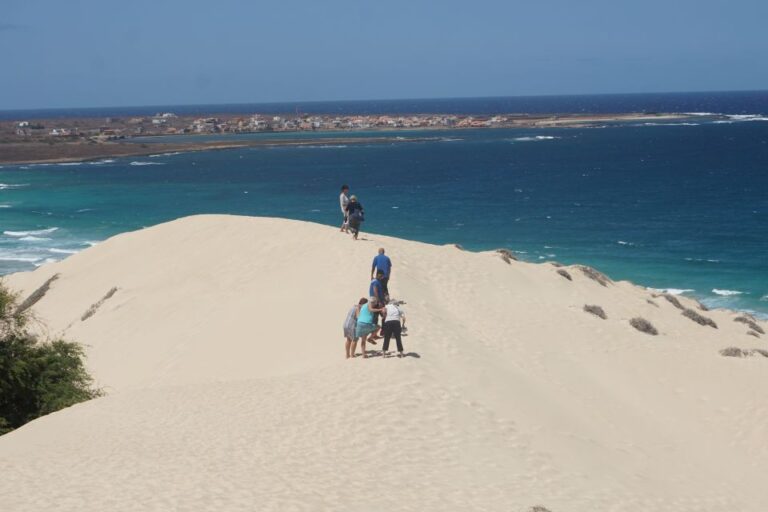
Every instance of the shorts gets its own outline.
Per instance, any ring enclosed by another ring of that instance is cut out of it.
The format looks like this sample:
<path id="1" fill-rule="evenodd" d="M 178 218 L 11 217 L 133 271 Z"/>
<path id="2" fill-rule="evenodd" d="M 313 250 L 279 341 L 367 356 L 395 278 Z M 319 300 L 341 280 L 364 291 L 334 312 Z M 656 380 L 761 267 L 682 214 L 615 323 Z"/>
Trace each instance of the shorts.
<path id="1" fill-rule="evenodd" d="M 370 334 L 376 331 L 377 327 L 376 325 L 364 322 L 358 322 L 356 327 L 356 331 L 355 333 L 357 338 Z"/>

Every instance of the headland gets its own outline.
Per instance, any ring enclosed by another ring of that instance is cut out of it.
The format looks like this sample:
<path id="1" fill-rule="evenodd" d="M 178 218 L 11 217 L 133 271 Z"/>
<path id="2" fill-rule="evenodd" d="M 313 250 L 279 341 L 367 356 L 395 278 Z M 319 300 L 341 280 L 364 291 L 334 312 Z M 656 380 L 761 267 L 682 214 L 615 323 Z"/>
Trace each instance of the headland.
<path id="1" fill-rule="evenodd" d="M 400 131 L 481 129 L 488 128 L 550 128 L 587 127 L 609 123 L 636 122 L 668 122 L 693 118 L 690 114 L 668 113 L 572 114 L 552 115 L 507 114 L 503 115 L 450 115 L 428 114 L 396 115 L 304 115 L 214 114 L 205 117 L 181 115 L 170 112 L 160 112 L 153 116 L 134 117 L 23 119 L 0 121 L 0 164 L 46 163 L 67 162 L 125 156 L 136 156 L 170 152 L 216 150 L 265 145 L 294 145 L 309 144 L 308 140 L 295 136 L 300 133 L 323 132 L 339 133 L 329 143 L 356 144 L 362 140 L 344 135 L 361 131 L 382 131 L 379 142 L 421 140 L 418 136 L 399 137 L 393 134 Z M 237 140 L 202 141 L 193 135 L 230 134 L 260 134 L 282 134 L 281 138 Z M 152 138 L 185 135 L 190 137 L 175 137 L 172 142 L 151 140 Z M 364 143 L 376 143 L 377 139 L 368 137 Z"/>

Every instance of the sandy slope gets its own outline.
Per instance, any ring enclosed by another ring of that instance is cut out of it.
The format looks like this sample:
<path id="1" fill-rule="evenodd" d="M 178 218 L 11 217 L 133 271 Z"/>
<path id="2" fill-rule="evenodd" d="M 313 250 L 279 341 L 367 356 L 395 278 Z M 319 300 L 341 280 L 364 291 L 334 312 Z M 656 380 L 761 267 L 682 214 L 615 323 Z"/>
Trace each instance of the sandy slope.
<path id="1" fill-rule="evenodd" d="M 475 253 L 372 235 L 355 244 L 332 228 L 294 221 L 223 216 L 196 216 L 117 237 L 59 263 L 7 278 L 7 283 L 28 295 L 55 272 L 61 275 L 34 310 L 52 332 L 88 344 L 89 366 L 108 396 L 44 417 L 0 439 L 0 500 L 3 510 L 228 510 L 373 510 L 526 510 L 537 503 L 557 511 L 763 511 L 768 509 L 768 431 L 767 358 L 724 358 L 717 352 L 724 347 L 767 348 L 766 337 L 755 338 L 727 311 L 701 312 L 716 321 L 719 329 L 697 325 L 667 301 L 628 283 L 599 284 L 571 267 L 572 282 L 560 276 L 554 266 L 504 262 L 496 253 Z M 405 300 L 410 326 L 405 348 L 421 357 L 344 360 L 340 325 L 349 306 L 366 292 L 371 259 L 380 244 L 394 260 L 392 294 Z M 634 315 L 648 318 L 661 332 L 655 337 L 635 331 L 627 322 Z M 85 321 L 80 317 L 114 286 L 119 290 Z M 605 321 L 581 311 L 585 303 L 602 305 L 609 317 Z"/>

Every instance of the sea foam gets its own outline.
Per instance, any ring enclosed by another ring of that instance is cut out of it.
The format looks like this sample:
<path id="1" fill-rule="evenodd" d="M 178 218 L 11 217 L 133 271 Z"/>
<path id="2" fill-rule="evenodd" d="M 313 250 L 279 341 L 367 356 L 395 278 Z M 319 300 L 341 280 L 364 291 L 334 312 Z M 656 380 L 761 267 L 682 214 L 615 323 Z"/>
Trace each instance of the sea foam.
<path id="1" fill-rule="evenodd" d="M 18 240 L 22 241 L 31 242 L 50 241 L 51 239 L 50 238 L 31 236 L 25 236 L 18 239 Z"/>
<path id="2" fill-rule="evenodd" d="M 660 293 L 666 293 L 672 295 L 680 295 L 693 292 L 696 290 L 692 289 L 688 289 L 666 288 L 661 289 L 657 288 L 649 288 L 649 290 Z"/>
<path id="3" fill-rule="evenodd" d="M 519 137 L 512 139 L 513 141 L 522 142 L 540 141 L 549 140 L 559 139 L 561 137 L 549 136 L 545 136 L 540 135 L 536 136 L 531 136 Z"/>
<path id="4" fill-rule="evenodd" d="M 58 230 L 58 227 L 53 227 L 48 229 L 25 231 L 4 231 L 3 234 L 13 237 L 25 237 L 39 235 L 43 235 L 52 233 Z"/>
<path id="5" fill-rule="evenodd" d="M 136 161 L 135 161 L 131 161 L 129 165 L 134 166 L 140 166 L 159 165 L 165 165 L 165 163 L 159 162 Z"/>
<path id="6" fill-rule="evenodd" d="M 712 293 L 722 296 L 729 296 L 742 295 L 744 292 L 736 290 L 718 289 L 714 288 L 716 289 L 712 289 Z"/>

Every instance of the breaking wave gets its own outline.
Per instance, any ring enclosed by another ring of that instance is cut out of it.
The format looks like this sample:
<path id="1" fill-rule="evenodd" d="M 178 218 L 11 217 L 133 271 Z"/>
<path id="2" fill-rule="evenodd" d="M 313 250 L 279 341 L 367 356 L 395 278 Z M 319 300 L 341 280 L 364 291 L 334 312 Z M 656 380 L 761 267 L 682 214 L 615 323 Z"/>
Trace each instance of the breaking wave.
<path id="1" fill-rule="evenodd" d="M 718 289 L 712 289 L 712 293 L 722 296 L 729 296 L 742 295 L 744 292 L 736 290 Z"/>
<path id="2" fill-rule="evenodd" d="M 53 227 L 48 229 L 25 231 L 3 231 L 3 234 L 13 237 L 23 237 L 41 235 L 49 234 L 54 232 L 58 230 L 58 227 Z"/>
<path id="3" fill-rule="evenodd" d="M 519 137 L 512 139 L 512 141 L 521 142 L 539 141 L 559 139 L 561 137 L 551 136 L 544 136 L 540 135 L 538 136 L 531 136 Z"/>

